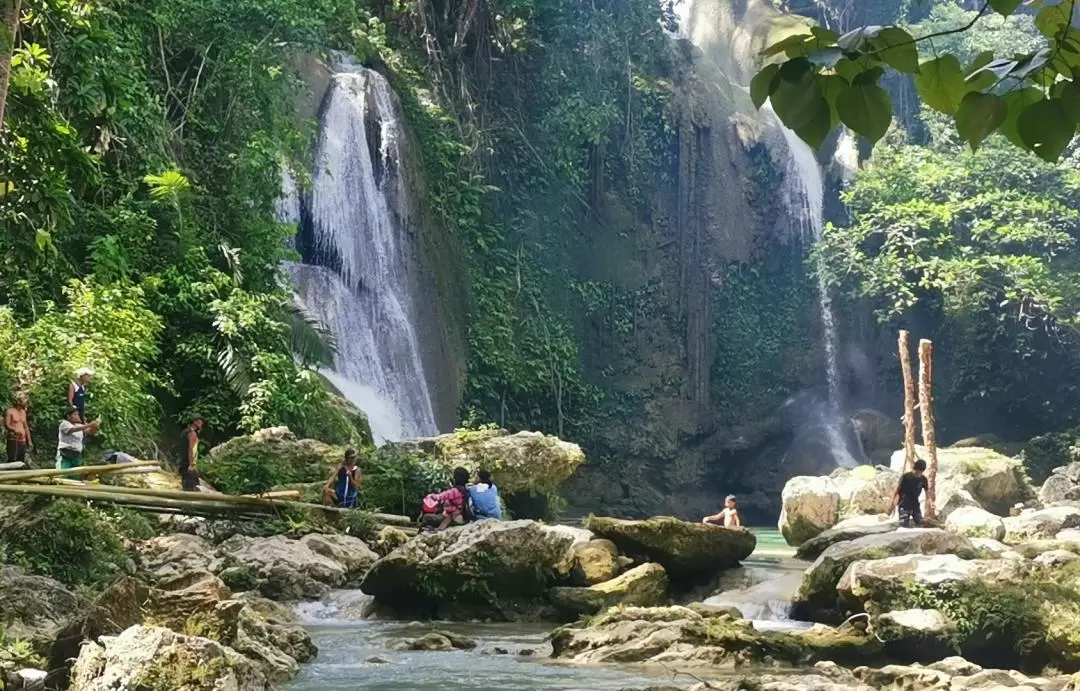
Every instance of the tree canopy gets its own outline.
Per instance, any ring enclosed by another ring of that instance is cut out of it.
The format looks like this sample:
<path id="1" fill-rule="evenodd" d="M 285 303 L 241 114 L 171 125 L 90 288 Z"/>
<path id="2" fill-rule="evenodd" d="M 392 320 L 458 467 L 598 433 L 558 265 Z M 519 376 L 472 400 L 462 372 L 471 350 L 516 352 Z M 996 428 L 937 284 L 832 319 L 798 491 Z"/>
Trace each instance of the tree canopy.
<path id="1" fill-rule="evenodd" d="M 794 30 L 762 52 L 768 62 L 751 81 L 751 97 L 759 109 L 768 98 L 780 119 L 810 145 L 819 148 L 831 130 L 841 123 L 872 142 L 880 140 L 889 128 L 895 104 L 881 82 L 888 70 L 912 76 L 917 93 L 925 105 L 951 118 L 958 136 L 974 150 L 993 133 L 1000 132 L 1014 144 L 1048 161 L 1057 161 L 1074 138 L 1080 119 L 1080 31 L 1076 17 L 1076 0 L 985 0 L 979 10 L 956 22 L 933 22 L 918 28 L 898 25 L 860 27 L 842 34 L 816 25 Z M 989 42 L 990 46 L 969 58 L 955 39 L 995 16 L 1004 17 L 1022 16 L 1033 23 L 1041 38 L 1032 46 L 1014 42 Z"/>

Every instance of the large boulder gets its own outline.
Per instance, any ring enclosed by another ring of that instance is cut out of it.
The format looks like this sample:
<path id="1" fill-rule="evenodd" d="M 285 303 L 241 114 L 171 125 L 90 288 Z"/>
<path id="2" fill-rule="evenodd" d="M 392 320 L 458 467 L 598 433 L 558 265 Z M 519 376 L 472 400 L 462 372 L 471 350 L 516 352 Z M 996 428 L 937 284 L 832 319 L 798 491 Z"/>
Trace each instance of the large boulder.
<path id="1" fill-rule="evenodd" d="M 849 541 L 870 535 L 895 532 L 899 526 L 898 521 L 883 517 L 866 515 L 849 518 L 842 521 L 835 526 L 800 545 L 796 552 L 796 558 L 811 561 L 815 559 L 830 546 L 839 542 Z"/>
<path id="2" fill-rule="evenodd" d="M 925 554 L 913 553 L 888 558 L 852 562 L 835 586 L 841 604 L 847 612 L 859 612 L 868 610 L 887 611 L 905 603 L 895 600 L 907 596 L 901 592 L 914 586 L 937 587 L 947 583 L 966 583 L 975 582 L 995 584 L 1020 584 L 1030 571 L 1029 565 L 1022 561 L 1001 559 L 985 560 L 965 560 L 954 554 Z"/>
<path id="3" fill-rule="evenodd" d="M 603 517 L 590 517 L 584 525 L 598 536 L 611 540 L 623 553 L 660 563 L 673 581 L 682 582 L 695 581 L 735 566 L 750 555 L 756 547 L 756 536 L 744 529 L 730 529 L 667 517 L 655 517 L 645 520 L 625 520 Z"/>
<path id="4" fill-rule="evenodd" d="M 957 508 L 948 514 L 944 526 L 946 530 L 972 538 L 987 538 L 1000 541 L 1006 536 L 1005 524 L 1001 518 L 977 506 L 965 506 Z"/>
<path id="5" fill-rule="evenodd" d="M 617 547 L 609 540 L 597 539 L 573 545 L 558 567 L 559 574 L 568 580 L 575 586 L 590 586 L 616 578 L 620 570 Z"/>
<path id="6" fill-rule="evenodd" d="M 461 466 L 471 471 L 484 468 L 492 472 L 494 480 L 501 490 L 508 493 L 525 492 L 554 492 L 586 459 L 579 445 L 534 432 L 522 432 L 510 434 L 504 430 L 461 430 L 453 433 L 407 442 L 403 446 L 416 448 L 429 455 L 436 466 L 443 469 L 448 477 L 454 467 Z"/>
<path id="7" fill-rule="evenodd" d="M 832 527 L 838 522 L 840 514 L 840 492 L 830 477 L 797 476 L 791 479 L 784 486 L 781 497 L 782 507 L 778 526 L 785 540 L 792 546 L 800 545 Z"/>
<path id="8" fill-rule="evenodd" d="M 859 438 L 863 452 L 873 462 L 888 463 L 892 453 L 896 449 L 902 447 L 904 440 L 904 430 L 901 421 L 897 418 L 872 409 L 863 409 L 856 412 L 851 418 L 852 424 Z"/>
<path id="9" fill-rule="evenodd" d="M 55 641 L 72 622 L 85 612 L 88 603 L 83 597 L 51 578 L 29 574 L 15 566 L 5 566 L 0 569 L 0 624 L 9 640 L 22 639 L 28 641 L 37 653 L 47 656 Z"/>
<path id="10" fill-rule="evenodd" d="M 341 534 L 307 534 L 300 539 L 311 551 L 341 564 L 345 570 L 345 585 L 357 585 L 371 566 L 380 557 L 364 541 L 352 536 Z"/>
<path id="11" fill-rule="evenodd" d="M 572 620 L 584 614 L 594 614 L 604 609 L 620 605 L 648 607 L 666 604 L 667 598 L 668 577 L 663 567 L 656 563 L 646 563 L 629 570 L 614 579 L 588 587 L 559 587 L 551 589 L 549 597 L 556 609 L 567 618 Z"/>
<path id="12" fill-rule="evenodd" d="M 941 518 L 946 518 L 950 507 L 965 505 L 968 497 L 981 507 L 999 516 L 1006 516 L 1015 504 L 1029 501 L 1035 497 L 1035 490 L 1028 479 L 1021 460 L 1005 456 L 989 448 L 976 447 L 950 448 L 937 449 L 938 463 L 936 502 Z M 904 468 L 904 451 L 900 450 L 893 454 L 891 466 L 895 472 Z M 920 458 L 928 458 L 925 448 L 918 445 L 916 452 Z M 963 500 L 952 498 L 956 493 L 962 493 Z"/>
<path id="13" fill-rule="evenodd" d="M 254 538 L 237 535 L 220 544 L 219 551 L 223 555 L 225 567 L 246 567 L 257 579 L 259 592 L 270 599 L 284 600 L 318 599 L 325 596 L 333 588 L 342 587 L 347 581 L 351 571 L 346 564 L 312 549 L 312 545 L 342 544 L 337 542 L 332 543 L 297 540 L 281 536 L 265 538 Z"/>
<path id="14" fill-rule="evenodd" d="M 866 515 L 874 516 L 892 513 L 892 495 L 899 481 L 899 474 L 889 468 L 861 465 L 854 468 L 840 468 L 833 472 L 830 476 L 840 496 L 839 514 L 841 518 Z"/>
<path id="15" fill-rule="evenodd" d="M 865 536 L 854 540 L 836 543 L 824 551 L 805 572 L 802 582 L 793 600 L 793 616 L 798 619 L 829 622 L 841 619 L 837 598 L 837 585 L 847 568 L 854 562 L 881 559 L 894 556 L 914 554 L 955 554 L 963 558 L 975 558 L 976 549 L 967 538 L 943 530 L 931 529 L 915 529 Z"/>
<path id="16" fill-rule="evenodd" d="M 1061 531 L 1073 528 L 1080 527 L 1080 508 L 1068 506 L 1055 506 L 1036 510 L 1028 509 L 1016 516 L 1011 516 L 1004 519 L 1004 524 L 1006 531 L 1003 541 L 1008 544 L 1017 544 L 1028 541 L 1053 538 Z"/>
<path id="17" fill-rule="evenodd" d="M 258 430 L 254 434 L 235 437 L 213 448 L 205 459 L 199 460 L 200 473 L 219 490 L 233 493 L 265 490 L 274 485 L 321 481 L 342 460 L 344 448 L 309 439 L 298 439 L 286 426 Z"/>
<path id="18" fill-rule="evenodd" d="M 874 634 L 885 642 L 886 648 L 896 657 L 926 661 L 936 661 L 948 657 L 952 650 L 950 640 L 955 628 L 945 615 L 935 609 L 909 609 L 888 612 L 877 618 L 874 623 Z"/>
<path id="19" fill-rule="evenodd" d="M 180 533 L 156 537 L 139 543 L 137 548 L 143 569 L 155 578 L 167 579 L 192 571 L 218 571 L 220 564 L 220 559 L 211 543 L 198 536 Z"/>
<path id="20" fill-rule="evenodd" d="M 361 584 L 362 591 L 375 597 L 377 605 L 397 612 L 450 619 L 497 618 L 508 620 L 551 617 L 545 610 L 546 595 L 557 565 L 570 547 L 572 539 L 568 534 L 549 531 L 532 520 L 484 521 L 433 533 L 422 534 L 374 563 Z"/>
<path id="21" fill-rule="evenodd" d="M 1075 502 L 1080 502 L 1080 462 L 1074 462 L 1064 466 L 1055 468 L 1039 490 L 1039 500 L 1045 506 L 1051 506 Z"/>
<path id="22" fill-rule="evenodd" d="M 730 666 L 767 662 L 803 665 L 821 660 L 870 662 L 880 651 L 876 640 L 854 631 L 822 627 L 799 633 L 764 632 L 755 630 L 750 622 L 725 616 L 707 616 L 686 607 L 671 606 L 651 608 L 628 607 L 611 609 L 591 619 L 558 629 L 552 635 L 553 657 L 566 661 L 592 664 L 637 662 L 681 666 L 689 665 Z"/>
<path id="23" fill-rule="evenodd" d="M 261 671 L 248 659 L 229 648 L 209 639 L 182 635 L 162 627 L 133 626 L 116 637 L 104 637 L 100 644 L 91 642 L 85 644 L 72 670 L 70 688 L 74 691 L 115 691 L 119 689 L 146 691 L 175 691 L 181 689 L 216 691 L 262 691 L 272 688 Z"/>

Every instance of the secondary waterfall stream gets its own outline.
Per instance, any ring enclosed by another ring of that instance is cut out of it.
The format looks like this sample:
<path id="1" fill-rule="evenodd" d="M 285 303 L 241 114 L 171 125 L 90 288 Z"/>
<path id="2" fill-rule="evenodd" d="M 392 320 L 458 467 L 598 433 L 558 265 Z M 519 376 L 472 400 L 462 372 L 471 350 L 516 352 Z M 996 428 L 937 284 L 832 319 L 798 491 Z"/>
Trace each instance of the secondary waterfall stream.
<path id="1" fill-rule="evenodd" d="M 345 396 L 367 414 L 376 443 L 437 433 L 435 417 L 420 352 L 410 286 L 411 261 L 407 238 L 410 199 L 404 172 L 402 117 L 388 82 L 381 74 L 343 60 L 336 65 L 320 114 L 320 127 L 310 192 L 298 196 L 298 205 L 288 201 L 289 178 L 285 184 L 286 200 L 279 209 L 280 217 L 296 213 L 301 223 L 300 247 L 305 263 L 286 266 L 300 304 L 329 330 L 338 345 L 333 369 L 323 374 Z"/>

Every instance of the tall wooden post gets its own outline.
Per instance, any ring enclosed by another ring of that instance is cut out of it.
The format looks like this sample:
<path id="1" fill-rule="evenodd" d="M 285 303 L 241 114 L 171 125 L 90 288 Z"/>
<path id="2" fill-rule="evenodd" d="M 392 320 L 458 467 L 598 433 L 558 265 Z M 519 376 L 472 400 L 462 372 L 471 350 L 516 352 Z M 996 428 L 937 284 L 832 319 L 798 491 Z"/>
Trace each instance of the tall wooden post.
<path id="1" fill-rule="evenodd" d="M 919 344 L 919 404 L 921 416 L 922 438 L 928 454 L 927 481 L 927 518 L 934 519 L 936 512 L 936 478 L 938 466 L 932 392 L 933 378 L 933 345 L 930 340 L 922 339 Z"/>
<path id="2" fill-rule="evenodd" d="M 905 453 L 904 472 L 911 470 L 916 459 L 915 448 L 915 412 L 916 387 L 912 372 L 910 353 L 909 334 L 908 330 L 900 330 L 899 335 L 898 346 L 903 375 L 904 387 L 904 449 Z"/>

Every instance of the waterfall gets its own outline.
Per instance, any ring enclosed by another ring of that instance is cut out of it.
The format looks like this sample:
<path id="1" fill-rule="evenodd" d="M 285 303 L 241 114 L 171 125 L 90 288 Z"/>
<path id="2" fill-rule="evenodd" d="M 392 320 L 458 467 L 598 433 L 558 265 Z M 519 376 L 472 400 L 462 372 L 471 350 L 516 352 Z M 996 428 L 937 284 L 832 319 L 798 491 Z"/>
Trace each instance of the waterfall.
<path id="1" fill-rule="evenodd" d="M 824 228 L 824 187 L 820 166 L 812 149 L 794 132 L 781 124 L 781 129 L 787 144 L 789 159 L 784 203 L 802 236 L 805 245 L 817 244 L 822 240 Z M 828 444 L 837 466 L 854 467 L 859 464 L 849 450 L 843 427 L 845 423 L 841 410 L 841 380 L 838 363 L 839 340 L 828 284 L 818 272 L 818 302 L 822 327 L 822 349 L 824 354 L 827 389 L 827 407 L 823 422 Z M 770 114 L 776 117 L 769 106 Z"/>
<path id="2" fill-rule="evenodd" d="M 289 200 L 291 177 L 286 175 L 283 202 L 279 204 L 278 215 L 287 219 L 297 211 L 302 221 L 299 243 L 304 262 L 285 265 L 300 304 L 327 327 L 338 343 L 333 369 L 323 373 L 340 392 L 367 415 L 377 443 L 437 433 L 433 407 L 418 343 L 410 276 L 412 264 L 408 243 L 409 199 L 403 164 L 401 117 L 390 86 L 381 74 L 347 62 L 336 65 L 320 114 L 320 124 L 311 189 L 301 198 L 298 210 Z"/>

